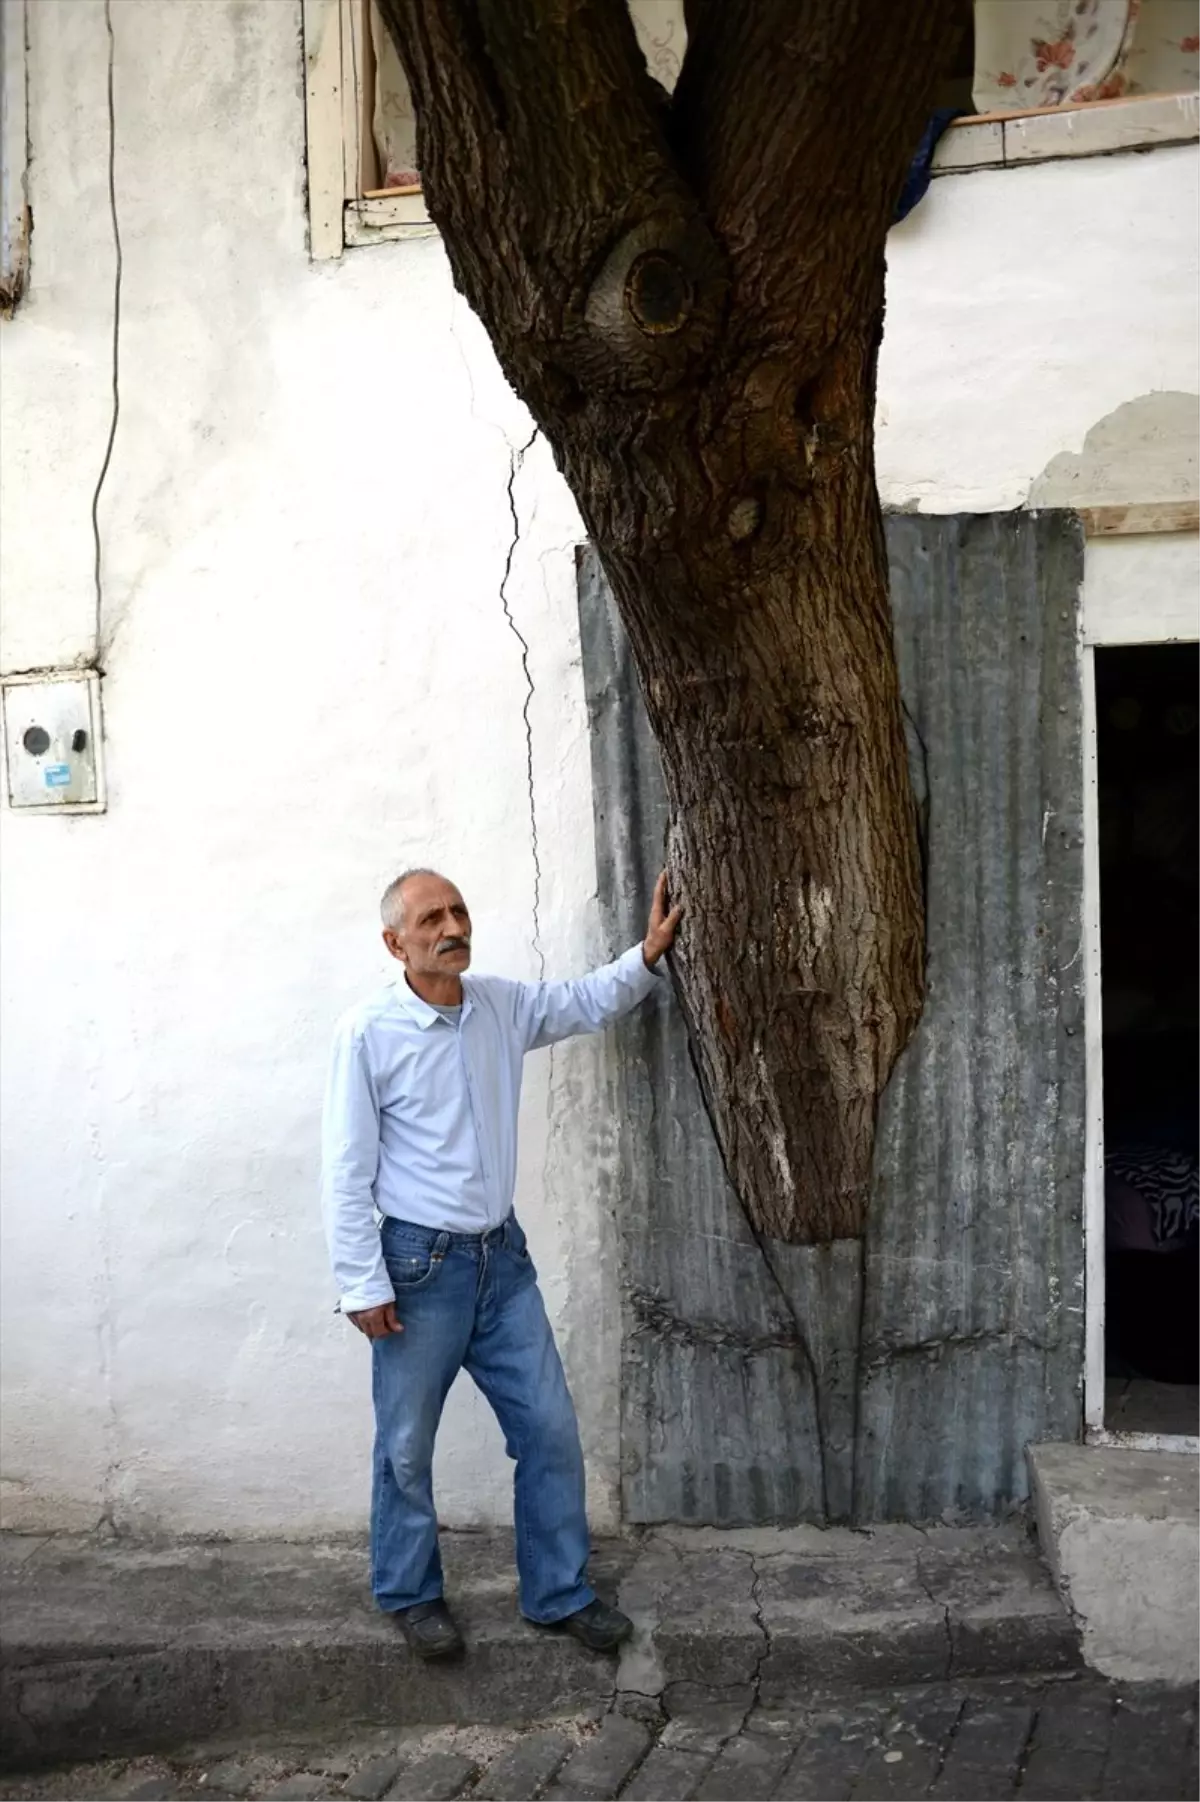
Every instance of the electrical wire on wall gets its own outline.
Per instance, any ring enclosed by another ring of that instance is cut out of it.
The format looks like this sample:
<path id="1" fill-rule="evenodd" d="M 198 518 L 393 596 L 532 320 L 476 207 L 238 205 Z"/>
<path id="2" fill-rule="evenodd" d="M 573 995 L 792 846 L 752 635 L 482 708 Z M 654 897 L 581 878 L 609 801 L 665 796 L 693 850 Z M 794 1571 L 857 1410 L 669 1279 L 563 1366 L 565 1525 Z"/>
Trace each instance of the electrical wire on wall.
<path id="1" fill-rule="evenodd" d="M 91 515 L 94 550 L 94 603 L 93 664 L 99 669 L 101 664 L 103 609 L 102 548 L 99 520 L 99 504 L 111 463 L 120 412 L 120 328 L 123 261 L 115 182 L 115 126 L 114 81 L 115 42 L 112 18 L 112 0 L 104 0 L 104 15 L 108 41 L 107 80 L 108 153 L 107 164 L 109 206 L 115 259 L 112 320 L 111 367 L 112 399 L 110 425 L 103 458 L 92 500 Z"/>

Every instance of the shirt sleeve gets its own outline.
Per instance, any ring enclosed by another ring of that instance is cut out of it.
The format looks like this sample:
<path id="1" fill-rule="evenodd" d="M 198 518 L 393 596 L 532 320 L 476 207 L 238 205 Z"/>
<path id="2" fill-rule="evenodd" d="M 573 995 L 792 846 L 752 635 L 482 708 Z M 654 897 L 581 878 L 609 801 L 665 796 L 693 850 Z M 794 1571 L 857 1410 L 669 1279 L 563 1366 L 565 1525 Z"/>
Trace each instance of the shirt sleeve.
<path id="1" fill-rule="evenodd" d="M 640 943 L 613 962 L 577 979 L 520 985 L 518 1009 L 526 1050 L 541 1048 L 573 1035 L 599 1031 L 632 1010 L 663 980 L 657 966 L 653 969 L 646 966 Z"/>
<path id="2" fill-rule="evenodd" d="M 341 1311 L 348 1313 L 379 1306 L 395 1299 L 383 1258 L 380 1234 L 375 1219 L 374 1187 L 379 1163 L 379 1103 L 362 1033 L 351 1025 L 339 1029 L 335 1041 L 326 1086 L 322 1135 L 322 1211 L 334 1277 L 341 1293 Z"/>

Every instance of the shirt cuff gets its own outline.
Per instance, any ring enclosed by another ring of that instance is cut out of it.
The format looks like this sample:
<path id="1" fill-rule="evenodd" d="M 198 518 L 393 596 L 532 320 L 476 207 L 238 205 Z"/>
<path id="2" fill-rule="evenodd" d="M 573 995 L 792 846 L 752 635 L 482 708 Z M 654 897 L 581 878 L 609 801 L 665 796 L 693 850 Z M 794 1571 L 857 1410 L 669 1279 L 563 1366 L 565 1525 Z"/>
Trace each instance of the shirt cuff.
<path id="1" fill-rule="evenodd" d="M 394 1291 L 389 1287 L 386 1294 L 373 1291 L 343 1294 L 339 1300 L 338 1309 L 344 1315 L 364 1311 L 385 1305 L 395 1300 Z"/>
<path id="2" fill-rule="evenodd" d="M 643 992 L 648 994 L 655 983 L 662 979 L 664 961 L 661 957 L 654 966 L 648 966 L 645 961 L 642 941 L 629 949 L 618 961 L 618 967 L 623 977 L 637 979 L 643 984 Z"/>

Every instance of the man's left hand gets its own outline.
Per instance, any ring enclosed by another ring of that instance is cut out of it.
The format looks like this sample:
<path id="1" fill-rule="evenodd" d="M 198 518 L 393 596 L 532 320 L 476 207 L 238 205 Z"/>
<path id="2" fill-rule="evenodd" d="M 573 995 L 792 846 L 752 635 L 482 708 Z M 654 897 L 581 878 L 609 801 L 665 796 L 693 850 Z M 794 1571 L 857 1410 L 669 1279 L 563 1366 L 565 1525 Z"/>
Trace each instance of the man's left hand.
<path id="1" fill-rule="evenodd" d="M 667 873 L 664 869 L 659 875 L 655 887 L 646 937 L 643 943 L 643 958 L 647 967 L 652 968 L 671 946 L 683 911 L 679 904 L 667 910 Z"/>

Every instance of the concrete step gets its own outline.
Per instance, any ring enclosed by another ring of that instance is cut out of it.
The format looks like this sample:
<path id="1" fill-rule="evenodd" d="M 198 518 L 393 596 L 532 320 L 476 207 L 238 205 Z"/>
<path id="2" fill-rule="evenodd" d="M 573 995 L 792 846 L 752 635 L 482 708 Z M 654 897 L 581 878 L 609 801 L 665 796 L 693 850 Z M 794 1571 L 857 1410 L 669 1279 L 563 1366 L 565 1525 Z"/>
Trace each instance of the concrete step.
<path id="1" fill-rule="evenodd" d="M 86 1538 L 0 1539 L 0 1758 L 15 1767 L 301 1729 L 524 1721 L 606 1707 L 618 1690 L 678 1701 L 693 1686 L 768 1707 L 847 1686 L 873 1688 L 953 1677 L 1069 1669 L 1079 1661 L 1075 1631 L 1023 1529 L 978 1529 L 660 1531 L 598 1545 L 592 1566 L 600 1592 L 619 1597 L 638 1629 L 619 1662 L 591 1656 L 566 1637 L 530 1628 L 517 1614 L 509 1535 L 446 1534 L 443 1543 L 448 1593 L 469 1640 L 469 1657 L 460 1667 L 425 1667 L 410 1658 L 393 1625 L 370 1607 L 365 1552 L 358 1546 L 262 1543 L 151 1544 Z"/>
<path id="2" fill-rule="evenodd" d="M 1195 1455 L 1049 1442 L 1028 1449 L 1040 1541 L 1061 1595 L 1080 1629 L 1083 1657 L 1092 1668 L 1121 1681 L 1194 1682 L 1200 1672 L 1196 1625 L 1200 1602 L 1200 1463 Z"/>
<path id="3" fill-rule="evenodd" d="M 788 1705 L 799 1695 L 846 1686 L 873 1688 L 956 1677 L 1070 1669 L 1079 1663 L 1078 1637 L 1026 1529 L 1017 1523 L 1006 1527 L 921 1529 L 886 1525 L 867 1531 L 811 1528 L 722 1530 L 661 1528 L 648 1536 L 621 1587 L 621 1603 L 640 1628 L 621 1660 L 621 1687 L 656 1693 L 682 1682 L 714 1687 L 753 1684 L 763 1706 Z"/>

